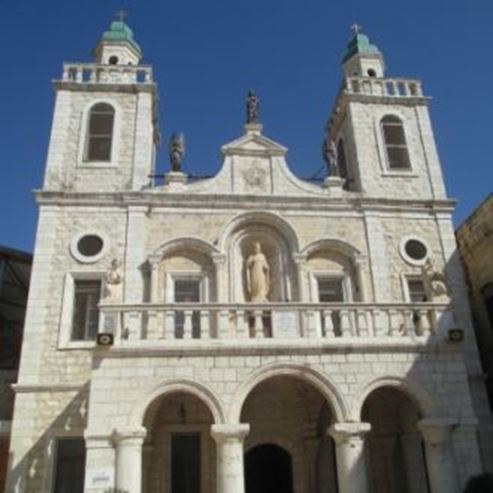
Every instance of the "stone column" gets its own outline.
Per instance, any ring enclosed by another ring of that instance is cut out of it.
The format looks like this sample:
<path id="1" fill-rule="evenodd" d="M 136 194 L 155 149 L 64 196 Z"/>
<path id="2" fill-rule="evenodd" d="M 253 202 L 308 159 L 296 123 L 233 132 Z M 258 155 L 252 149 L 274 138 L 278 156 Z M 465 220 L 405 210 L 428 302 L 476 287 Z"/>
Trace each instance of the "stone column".
<path id="1" fill-rule="evenodd" d="M 249 434 L 250 424 L 244 424 L 228 425 L 226 424 L 217 424 L 211 426 L 211 434 L 217 445 L 217 493 L 245 493 L 244 464 L 244 454 L 243 445 L 245 437 Z"/>
<path id="2" fill-rule="evenodd" d="M 298 293 L 299 301 L 308 303 L 309 299 L 307 287 L 307 280 L 305 267 L 307 256 L 299 253 L 295 253 L 292 257 L 297 269 L 297 273 Z M 319 301 L 317 300 L 312 300 L 312 302 Z"/>
<path id="3" fill-rule="evenodd" d="M 418 427 L 422 434 L 424 440 L 426 460 L 431 493 L 459 493 L 458 480 L 452 450 L 452 445 L 450 439 L 450 435 L 455 422 L 448 418 L 429 418 L 418 421 Z"/>
<path id="4" fill-rule="evenodd" d="M 225 273 L 226 259 L 226 255 L 219 253 L 213 253 L 212 257 L 215 268 L 215 289 L 216 299 L 215 301 L 224 303 L 230 301 L 230 297 L 227 291 L 227 279 Z M 209 301 L 213 301 L 212 300 L 211 296 Z"/>
<path id="5" fill-rule="evenodd" d="M 121 430 L 116 431 L 114 437 L 116 445 L 116 487 L 132 493 L 142 493 L 142 454 L 143 444 L 146 434 L 146 429 L 142 427 L 137 429 Z"/>
<path id="6" fill-rule="evenodd" d="M 154 303 L 164 302 L 164 300 L 159 300 L 158 293 L 159 295 L 159 264 L 161 260 L 161 255 L 153 255 L 148 258 L 148 262 L 150 279 L 150 285 L 149 302 Z"/>
<path id="7" fill-rule="evenodd" d="M 368 489 L 367 484 L 366 467 L 363 453 L 364 441 L 364 435 L 371 430 L 371 424 L 362 422 L 358 423 L 346 422 L 348 423 L 335 423 L 329 428 L 328 432 L 335 442 L 336 446 L 336 455 L 337 471 L 340 493 L 366 493 Z"/>

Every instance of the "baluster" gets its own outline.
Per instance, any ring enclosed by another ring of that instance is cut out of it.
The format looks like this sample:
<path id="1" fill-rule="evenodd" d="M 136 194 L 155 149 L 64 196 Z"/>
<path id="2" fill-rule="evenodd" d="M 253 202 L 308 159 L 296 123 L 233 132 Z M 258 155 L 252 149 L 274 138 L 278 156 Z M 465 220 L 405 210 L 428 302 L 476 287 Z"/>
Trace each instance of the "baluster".
<path id="1" fill-rule="evenodd" d="M 246 322 L 246 314 L 244 310 L 237 310 L 236 313 L 236 336 L 241 339 L 248 338 L 249 336 L 248 324 Z"/>
<path id="2" fill-rule="evenodd" d="M 390 309 L 388 313 L 389 319 L 389 333 L 388 335 L 392 337 L 396 336 L 399 332 L 400 328 L 400 315 L 397 309 Z"/>
<path id="3" fill-rule="evenodd" d="M 153 310 L 147 312 L 147 339 L 154 340 L 158 338 L 158 312 Z"/>
<path id="4" fill-rule="evenodd" d="M 82 82 L 83 80 L 83 71 L 82 67 L 78 66 L 76 68 L 76 82 Z"/>
<path id="5" fill-rule="evenodd" d="M 404 311 L 403 309 L 403 320 L 402 335 L 409 336 L 414 335 L 416 331 L 416 329 L 414 317 L 414 310 L 409 309 L 405 309 Z"/>
<path id="6" fill-rule="evenodd" d="M 323 310 L 323 317 L 324 323 L 325 337 L 330 338 L 335 337 L 333 320 L 332 317 L 332 310 Z"/>
<path id="7" fill-rule="evenodd" d="M 341 333 L 342 337 L 351 337 L 352 335 L 351 324 L 350 313 L 348 309 L 341 309 L 339 313 L 340 313 L 340 317 Z"/>
<path id="8" fill-rule="evenodd" d="M 128 313 L 127 320 L 127 324 L 126 328 L 128 331 L 128 335 L 127 340 L 141 340 L 141 319 L 142 321 L 141 313 L 136 311 L 132 311 Z"/>
<path id="9" fill-rule="evenodd" d="M 380 309 L 374 309 L 371 311 L 373 336 L 378 337 L 388 333 L 388 318 Z"/>
<path id="10" fill-rule="evenodd" d="M 361 337 L 366 337 L 369 335 L 368 332 L 368 326 L 367 315 L 366 310 L 358 309 L 356 312 L 356 316 L 357 324 L 356 322 L 357 330 L 357 334 Z"/>
<path id="11" fill-rule="evenodd" d="M 420 309 L 418 312 L 418 323 L 416 329 L 416 335 L 420 336 L 425 335 L 431 332 L 431 327 L 428 309 Z"/>
<path id="12" fill-rule="evenodd" d="M 203 339 L 208 339 L 211 337 L 210 330 L 210 314 L 209 310 L 200 310 L 200 338 Z"/>
<path id="13" fill-rule="evenodd" d="M 68 66 L 64 65 L 63 70 L 62 76 L 62 80 L 65 81 L 69 80 L 70 68 Z"/>
<path id="14" fill-rule="evenodd" d="M 317 337 L 321 332 L 321 312 L 314 310 L 307 310 L 306 315 L 306 330 L 303 331 L 303 337 L 313 338 Z"/>
<path id="15" fill-rule="evenodd" d="M 166 310 L 164 316 L 164 332 L 163 330 L 164 339 L 170 340 L 175 339 L 175 310 Z"/>
<path id="16" fill-rule="evenodd" d="M 183 339 L 191 339 L 192 337 L 192 319 L 193 311 L 191 310 L 184 310 L 184 318 L 183 335 Z"/>
<path id="17" fill-rule="evenodd" d="M 145 74 L 144 77 L 145 82 L 148 83 L 152 82 L 152 73 L 150 69 L 146 69 L 144 73 Z"/>
<path id="18" fill-rule="evenodd" d="M 264 337 L 263 316 L 262 318 L 263 312 L 262 310 L 255 310 L 254 313 L 254 337 L 257 338 L 262 338 Z"/>
<path id="19" fill-rule="evenodd" d="M 229 336 L 229 311 L 223 309 L 219 311 L 218 330 L 218 337 L 224 339 L 228 338 Z"/>

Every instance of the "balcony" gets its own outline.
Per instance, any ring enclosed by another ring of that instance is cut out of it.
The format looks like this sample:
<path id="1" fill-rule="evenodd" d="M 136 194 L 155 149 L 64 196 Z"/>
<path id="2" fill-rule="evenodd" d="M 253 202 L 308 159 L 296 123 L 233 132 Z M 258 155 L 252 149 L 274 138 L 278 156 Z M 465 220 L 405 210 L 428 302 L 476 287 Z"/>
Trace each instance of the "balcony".
<path id="1" fill-rule="evenodd" d="M 417 80 L 394 78 L 355 77 L 348 77 L 344 83 L 343 90 L 349 95 L 361 95 L 383 97 L 408 98 L 424 97 L 422 90 L 421 82 Z"/>
<path id="2" fill-rule="evenodd" d="M 433 303 L 400 304 L 390 303 L 381 304 L 361 303 L 272 303 L 254 304 L 190 303 L 156 304 L 144 303 L 140 304 L 101 304 L 99 333 L 113 333 L 115 346 L 126 347 L 170 348 L 175 347 L 206 347 L 208 342 L 215 347 L 226 346 L 266 346 L 280 344 L 286 346 L 292 345 L 329 344 L 338 345 L 357 344 L 377 346 L 382 345 L 423 345 L 431 340 L 439 341 L 454 324 L 449 305 Z"/>
<path id="3" fill-rule="evenodd" d="M 149 84 L 153 83 L 152 67 L 144 65 L 109 65 L 73 63 L 65 63 L 63 69 L 62 81 L 67 82 L 81 84 Z"/>

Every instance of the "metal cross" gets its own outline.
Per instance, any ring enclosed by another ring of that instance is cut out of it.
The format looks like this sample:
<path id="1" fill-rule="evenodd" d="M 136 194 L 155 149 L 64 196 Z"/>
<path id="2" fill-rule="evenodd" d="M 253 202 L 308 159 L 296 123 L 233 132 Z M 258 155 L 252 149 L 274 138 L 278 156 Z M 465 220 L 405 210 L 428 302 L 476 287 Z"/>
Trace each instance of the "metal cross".
<path id="1" fill-rule="evenodd" d="M 355 23 L 351 26 L 351 30 L 356 34 L 360 34 L 359 33 L 362 28 L 362 26 L 356 23 Z"/>
<path id="2" fill-rule="evenodd" d="M 120 22 L 124 22 L 125 17 L 129 16 L 128 15 L 127 11 L 121 10 L 120 11 L 116 13 L 116 16 L 119 21 Z"/>

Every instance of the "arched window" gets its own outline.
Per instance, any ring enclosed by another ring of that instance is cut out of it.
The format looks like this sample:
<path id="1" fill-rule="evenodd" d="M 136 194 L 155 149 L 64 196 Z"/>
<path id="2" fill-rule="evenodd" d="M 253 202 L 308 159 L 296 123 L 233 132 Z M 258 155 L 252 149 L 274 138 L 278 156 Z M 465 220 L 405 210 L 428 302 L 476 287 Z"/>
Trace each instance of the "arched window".
<path id="1" fill-rule="evenodd" d="M 111 161 L 111 156 L 115 110 L 111 105 L 106 103 L 97 103 L 90 110 L 87 130 L 87 134 L 85 158 L 86 161 Z"/>
<path id="2" fill-rule="evenodd" d="M 381 125 L 386 153 L 388 166 L 391 169 L 407 169 L 411 168 L 404 128 L 402 121 L 397 117 L 393 115 L 387 115 L 381 119 Z"/>
<path id="3" fill-rule="evenodd" d="M 338 140 L 337 149 L 337 162 L 341 178 L 347 179 L 348 177 L 347 162 L 344 143 L 343 139 L 342 138 Z"/>

